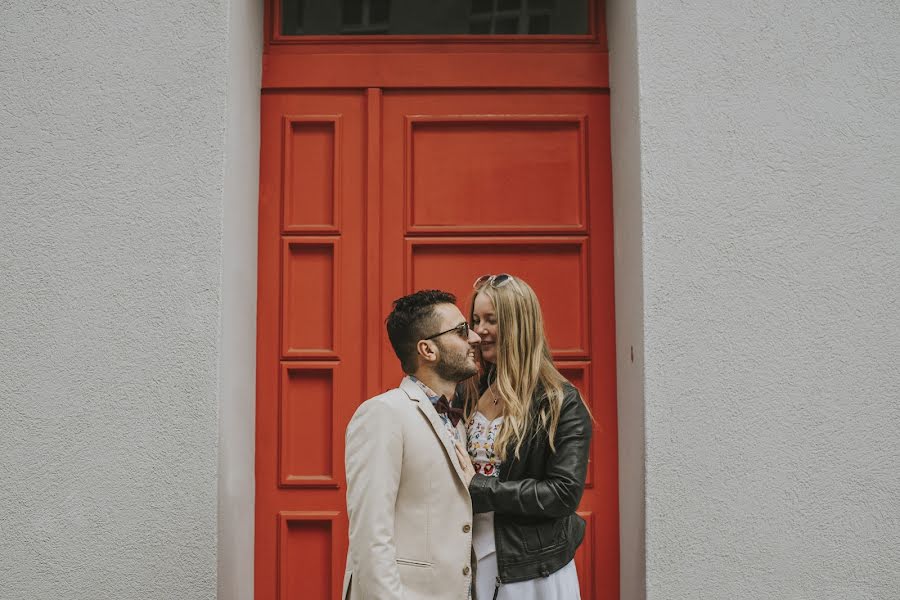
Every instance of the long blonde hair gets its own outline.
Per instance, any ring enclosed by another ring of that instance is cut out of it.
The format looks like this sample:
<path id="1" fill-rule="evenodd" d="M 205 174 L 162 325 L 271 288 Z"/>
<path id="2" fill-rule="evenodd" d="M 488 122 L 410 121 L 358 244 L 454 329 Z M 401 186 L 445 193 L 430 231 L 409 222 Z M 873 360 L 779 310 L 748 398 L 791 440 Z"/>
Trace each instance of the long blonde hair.
<path id="1" fill-rule="evenodd" d="M 507 449 L 513 445 L 515 457 L 519 458 L 521 446 L 528 437 L 542 430 L 547 432 L 551 450 L 555 451 L 555 437 L 564 397 L 564 385 L 568 382 L 554 366 L 546 336 L 539 302 L 532 288 L 520 278 L 509 276 L 508 280 L 497 286 L 486 283 L 474 290 L 471 299 L 469 318 L 473 322 L 475 297 L 481 292 L 492 301 L 498 325 L 496 345 L 496 365 L 488 370 L 482 358 L 480 374 L 466 382 L 464 389 L 465 413 L 467 420 L 473 416 L 480 395 L 479 382 L 489 385 L 496 380 L 497 392 L 505 403 L 504 420 L 494 445 L 495 451 L 501 461 L 507 460 Z M 536 428 L 532 431 L 531 410 L 537 408 Z"/>

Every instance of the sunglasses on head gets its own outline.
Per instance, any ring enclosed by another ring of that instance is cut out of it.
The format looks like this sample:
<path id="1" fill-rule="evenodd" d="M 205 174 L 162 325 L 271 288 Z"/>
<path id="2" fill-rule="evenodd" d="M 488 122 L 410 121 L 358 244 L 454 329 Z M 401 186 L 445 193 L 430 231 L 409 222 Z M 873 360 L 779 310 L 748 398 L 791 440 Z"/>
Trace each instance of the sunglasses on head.
<path id="1" fill-rule="evenodd" d="M 473 284 L 473 289 L 477 290 L 486 285 L 496 288 L 500 288 L 512 280 L 512 276 L 506 273 L 496 274 L 497 275 L 486 274 L 477 278 Z"/>

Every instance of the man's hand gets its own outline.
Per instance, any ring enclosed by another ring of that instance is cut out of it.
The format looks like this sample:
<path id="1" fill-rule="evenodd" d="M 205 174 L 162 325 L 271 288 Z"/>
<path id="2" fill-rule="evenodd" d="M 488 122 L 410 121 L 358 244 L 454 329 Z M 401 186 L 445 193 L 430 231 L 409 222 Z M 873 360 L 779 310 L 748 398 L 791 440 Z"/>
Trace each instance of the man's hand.
<path id="1" fill-rule="evenodd" d="M 465 479 L 467 485 L 469 485 L 475 474 L 474 466 L 468 453 L 459 441 L 456 441 L 454 446 L 456 451 L 457 457 L 462 468 Z"/>

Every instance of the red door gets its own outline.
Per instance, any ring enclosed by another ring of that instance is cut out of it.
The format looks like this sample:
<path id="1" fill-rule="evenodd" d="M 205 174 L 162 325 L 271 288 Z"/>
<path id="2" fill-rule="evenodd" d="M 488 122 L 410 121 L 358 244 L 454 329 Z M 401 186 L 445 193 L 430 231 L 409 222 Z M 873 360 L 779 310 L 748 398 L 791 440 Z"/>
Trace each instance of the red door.
<path id="1" fill-rule="evenodd" d="M 618 599 L 618 540 L 616 418 L 608 84 L 602 34 L 540 41 L 519 38 L 502 44 L 489 37 L 472 44 L 458 39 L 351 43 L 342 38 L 312 41 L 270 36 L 264 62 L 259 243 L 255 587 L 257 600 L 339 598 L 347 545 L 343 437 L 347 422 L 360 401 L 398 383 L 401 372 L 384 334 L 383 321 L 393 299 L 416 289 L 435 287 L 455 292 L 465 310 L 473 279 L 484 273 L 510 272 L 522 276 L 535 288 L 543 307 L 554 356 L 563 373 L 581 389 L 597 419 L 587 488 L 580 510 L 590 527 L 576 560 L 585 600 Z"/>

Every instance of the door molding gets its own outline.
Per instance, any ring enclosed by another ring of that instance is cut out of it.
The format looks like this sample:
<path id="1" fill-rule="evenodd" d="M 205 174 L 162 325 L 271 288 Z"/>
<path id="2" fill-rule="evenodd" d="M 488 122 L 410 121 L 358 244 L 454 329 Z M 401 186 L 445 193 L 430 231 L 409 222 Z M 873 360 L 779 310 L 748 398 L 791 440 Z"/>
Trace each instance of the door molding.
<path id="1" fill-rule="evenodd" d="M 605 89 L 609 88 L 608 53 L 595 49 L 581 52 L 443 52 L 363 53 L 291 54 L 281 53 L 264 55 L 262 85 L 263 90 L 324 88 L 495 88 L 582 88 Z M 472 64 L 479 64 L 478 70 L 472 70 Z"/>

